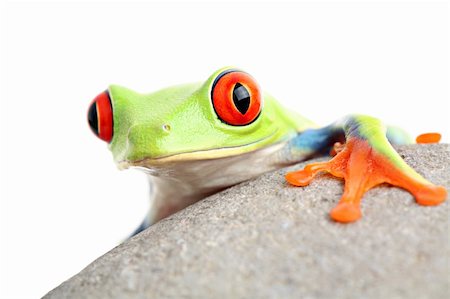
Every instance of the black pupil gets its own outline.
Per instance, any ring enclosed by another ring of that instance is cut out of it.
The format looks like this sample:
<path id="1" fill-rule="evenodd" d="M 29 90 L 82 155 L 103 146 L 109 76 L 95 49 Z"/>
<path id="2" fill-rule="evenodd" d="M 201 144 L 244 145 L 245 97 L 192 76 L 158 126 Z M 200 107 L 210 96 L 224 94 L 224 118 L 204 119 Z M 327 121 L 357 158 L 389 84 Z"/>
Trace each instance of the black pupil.
<path id="1" fill-rule="evenodd" d="M 233 93 L 233 101 L 236 107 L 243 116 L 247 111 L 249 107 L 250 103 L 250 95 L 246 88 L 242 85 L 238 83 L 234 86 Z"/>
<path id="2" fill-rule="evenodd" d="M 97 110 L 96 106 L 97 106 L 95 102 L 93 102 L 90 107 L 88 111 L 88 121 L 91 128 L 94 133 L 98 136 L 99 136 L 98 125 L 98 121 Z"/>

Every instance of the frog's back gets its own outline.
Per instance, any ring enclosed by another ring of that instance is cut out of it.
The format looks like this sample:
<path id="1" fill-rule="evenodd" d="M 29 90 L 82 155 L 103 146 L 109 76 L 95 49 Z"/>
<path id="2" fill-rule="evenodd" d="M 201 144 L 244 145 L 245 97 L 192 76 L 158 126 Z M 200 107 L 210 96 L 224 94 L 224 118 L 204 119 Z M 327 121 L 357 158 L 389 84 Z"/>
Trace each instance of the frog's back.
<path id="1" fill-rule="evenodd" d="M 278 122 L 280 127 L 285 129 L 288 128 L 294 129 L 297 132 L 302 132 L 307 129 L 317 127 L 317 125 L 312 121 L 302 116 L 296 112 L 291 109 L 288 109 L 284 106 L 272 96 L 267 93 L 264 94 L 265 104 L 268 109 L 264 109 L 265 112 L 272 114 L 268 117 L 270 117 Z"/>

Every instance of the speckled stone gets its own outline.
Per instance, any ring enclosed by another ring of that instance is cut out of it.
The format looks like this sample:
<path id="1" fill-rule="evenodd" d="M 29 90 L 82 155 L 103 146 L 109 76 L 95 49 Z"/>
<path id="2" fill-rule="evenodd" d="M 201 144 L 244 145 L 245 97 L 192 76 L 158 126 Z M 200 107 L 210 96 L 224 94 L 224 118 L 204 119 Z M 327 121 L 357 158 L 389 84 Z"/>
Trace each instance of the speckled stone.
<path id="1" fill-rule="evenodd" d="M 425 207 L 417 205 L 410 194 L 402 190 L 385 185 L 372 190 L 366 194 L 362 204 L 363 218 L 356 223 L 344 225 L 330 221 L 328 213 L 340 198 L 343 190 L 342 182 L 325 174 L 304 188 L 290 187 L 284 180 L 283 175 L 286 171 L 303 167 L 302 163 L 296 166 L 266 174 L 256 179 L 239 185 L 212 196 L 160 222 L 99 258 L 82 271 L 47 294 L 44 298 L 284 298 L 415 298 L 450 298 L 449 258 L 450 254 L 449 231 L 449 201 L 437 207 Z M 450 187 L 450 144 L 403 146 L 397 150 L 411 166 L 434 183 Z"/>

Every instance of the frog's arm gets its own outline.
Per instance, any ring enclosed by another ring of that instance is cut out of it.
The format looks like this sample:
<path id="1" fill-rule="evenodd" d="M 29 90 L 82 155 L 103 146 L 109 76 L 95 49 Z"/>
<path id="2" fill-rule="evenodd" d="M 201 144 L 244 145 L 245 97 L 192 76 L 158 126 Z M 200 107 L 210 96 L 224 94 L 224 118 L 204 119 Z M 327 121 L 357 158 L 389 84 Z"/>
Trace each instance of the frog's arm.
<path id="1" fill-rule="evenodd" d="M 446 200 L 447 192 L 444 187 L 434 185 L 425 179 L 406 164 L 400 156 L 393 148 L 389 142 L 398 143 L 408 143 L 409 140 L 403 132 L 395 128 L 386 129 L 379 120 L 371 117 L 359 115 L 354 115 L 346 118 L 340 123 L 320 129 L 313 129 L 300 134 L 290 144 L 290 150 L 294 156 L 296 151 L 328 151 L 335 142 L 345 142 L 334 158 L 327 162 L 320 162 L 307 165 L 303 170 L 287 173 L 286 178 L 289 183 L 298 186 L 305 186 L 309 184 L 317 173 L 324 171 L 345 180 L 344 193 L 339 203 L 330 213 L 331 218 L 340 222 L 350 222 L 358 220 L 361 216 L 360 203 L 363 194 L 370 189 L 382 183 L 388 183 L 405 189 L 415 196 L 417 203 L 424 205 L 436 205 Z"/>

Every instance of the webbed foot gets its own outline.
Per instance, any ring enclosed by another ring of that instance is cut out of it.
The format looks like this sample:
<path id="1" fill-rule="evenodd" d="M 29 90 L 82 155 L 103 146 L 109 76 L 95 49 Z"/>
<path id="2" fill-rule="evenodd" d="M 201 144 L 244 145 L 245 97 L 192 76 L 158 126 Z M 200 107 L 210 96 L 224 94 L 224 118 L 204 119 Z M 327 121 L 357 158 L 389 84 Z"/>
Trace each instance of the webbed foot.
<path id="1" fill-rule="evenodd" d="M 345 129 L 347 141 L 344 147 L 340 149 L 330 161 L 309 164 L 303 170 L 287 173 L 285 177 L 290 184 L 297 186 L 307 186 L 319 172 L 327 172 L 336 177 L 343 178 L 345 182 L 344 192 L 340 201 L 336 207 L 331 210 L 330 215 L 333 220 L 345 223 L 356 221 L 362 217 L 360 202 L 365 192 L 381 183 L 388 183 L 402 188 L 410 192 L 415 198 L 418 204 L 430 206 L 439 204 L 446 200 L 447 192 L 444 187 L 433 185 L 407 165 L 389 143 L 385 137 L 383 127 L 376 119 L 365 117 L 349 119 Z"/>

